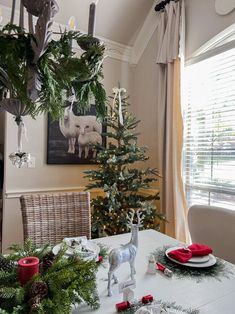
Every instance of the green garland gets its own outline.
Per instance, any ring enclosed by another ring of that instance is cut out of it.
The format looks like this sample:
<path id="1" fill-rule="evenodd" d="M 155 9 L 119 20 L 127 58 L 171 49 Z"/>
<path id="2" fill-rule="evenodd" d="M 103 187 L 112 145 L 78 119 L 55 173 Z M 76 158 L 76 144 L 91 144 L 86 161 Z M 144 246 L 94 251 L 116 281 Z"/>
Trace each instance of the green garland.
<path id="1" fill-rule="evenodd" d="M 175 302 L 164 302 L 160 300 L 161 301 L 154 301 L 151 303 L 145 304 L 145 305 L 141 302 L 134 304 L 128 309 L 122 312 L 124 314 L 134 314 L 139 308 L 143 307 L 147 307 L 150 305 L 160 305 L 166 310 L 175 310 L 180 311 L 186 314 L 199 314 L 200 312 L 199 310 L 195 309 L 188 308 L 186 309 L 181 306 L 176 304 Z"/>
<path id="2" fill-rule="evenodd" d="M 199 282 L 204 279 L 208 279 L 213 278 L 219 280 L 220 280 L 220 277 L 224 277 L 229 278 L 229 274 L 233 274 L 233 273 L 229 268 L 229 264 L 225 261 L 219 258 L 216 258 L 217 260 L 216 264 L 210 267 L 200 268 L 186 267 L 182 265 L 175 263 L 167 258 L 165 253 L 167 249 L 171 248 L 173 246 L 164 246 L 163 248 L 159 248 L 155 251 L 152 253 L 157 261 L 164 265 L 173 272 L 174 276 L 178 278 L 182 279 L 186 277 L 189 277 L 196 280 L 198 282 Z"/>
<path id="3" fill-rule="evenodd" d="M 48 45 L 45 51 L 36 64 L 33 63 L 34 54 L 32 46 L 36 40 L 33 35 L 28 33 L 23 29 L 15 25 L 8 24 L 0 30 L 0 102 L 10 94 L 10 98 L 19 99 L 26 107 L 27 113 L 34 117 L 38 114 L 44 112 L 50 112 L 54 119 L 58 119 L 62 114 L 68 97 L 74 92 L 77 99 L 79 111 L 85 111 L 89 109 L 91 97 L 95 98 L 97 113 L 100 116 L 105 116 L 105 111 L 106 93 L 100 80 L 103 78 L 102 67 L 105 47 L 95 38 L 89 35 L 83 34 L 77 31 L 64 32 L 61 36 L 59 40 L 51 40 Z M 41 83 L 41 88 L 37 100 L 33 101 L 29 94 L 28 87 L 29 80 L 32 75 L 31 70 L 37 73 Z M 78 45 L 83 51 L 79 58 L 72 52 L 71 47 L 72 41 L 76 41 Z"/>
<path id="4" fill-rule="evenodd" d="M 5 257 L 0 255 L 0 314 L 27 314 L 32 313 L 68 314 L 72 313 L 72 304 L 77 304 L 84 302 L 93 309 L 99 308 L 99 300 L 96 288 L 96 273 L 98 268 L 101 263 L 97 263 L 94 261 L 84 261 L 77 256 L 66 258 L 64 256 L 67 247 L 64 245 L 56 256 L 52 253 L 49 244 L 39 247 L 34 246 L 30 240 L 26 240 L 23 246 L 15 245 L 11 246 L 12 253 Z M 28 256 L 35 256 L 39 258 L 40 262 L 40 273 L 32 278 L 32 279 L 22 287 L 18 281 L 17 262 L 20 258 Z M 107 256 L 107 247 L 101 246 L 101 254 L 104 261 Z"/>

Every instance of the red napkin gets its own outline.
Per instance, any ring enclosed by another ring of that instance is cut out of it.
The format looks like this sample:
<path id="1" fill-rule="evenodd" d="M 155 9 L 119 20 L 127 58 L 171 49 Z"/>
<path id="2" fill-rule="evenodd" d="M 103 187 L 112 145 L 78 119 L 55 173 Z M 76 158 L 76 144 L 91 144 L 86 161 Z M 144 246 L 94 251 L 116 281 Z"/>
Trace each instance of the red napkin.
<path id="1" fill-rule="evenodd" d="M 191 245 L 186 249 L 182 248 L 169 252 L 168 255 L 172 258 L 182 263 L 185 263 L 190 260 L 193 256 L 204 256 L 212 253 L 213 252 L 211 248 L 207 246 L 202 244 L 195 243 Z"/>

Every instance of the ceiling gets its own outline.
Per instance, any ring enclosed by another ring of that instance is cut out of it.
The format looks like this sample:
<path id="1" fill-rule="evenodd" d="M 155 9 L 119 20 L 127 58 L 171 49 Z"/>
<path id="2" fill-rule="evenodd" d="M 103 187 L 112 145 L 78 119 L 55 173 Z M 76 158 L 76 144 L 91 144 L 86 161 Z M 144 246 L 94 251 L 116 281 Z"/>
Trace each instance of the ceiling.
<path id="1" fill-rule="evenodd" d="M 139 30 L 143 24 L 145 19 L 155 0 L 99 0 L 96 9 L 96 26 L 95 35 L 104 37 L 111 40 L 127 45 L 132 45 L 134 42 Z M 77 28 L 84 31 L 87 31 L 88 26 L 89 6 L 92 0 L 57 0 L 60 9 L 59 13 L 55 17 L 55 21 L 62 24 L 67 24 L 70 16 L 76 16 Z M 7 6 L 11 5 L 12 0 L 0 0 L 0 4 Z"/>

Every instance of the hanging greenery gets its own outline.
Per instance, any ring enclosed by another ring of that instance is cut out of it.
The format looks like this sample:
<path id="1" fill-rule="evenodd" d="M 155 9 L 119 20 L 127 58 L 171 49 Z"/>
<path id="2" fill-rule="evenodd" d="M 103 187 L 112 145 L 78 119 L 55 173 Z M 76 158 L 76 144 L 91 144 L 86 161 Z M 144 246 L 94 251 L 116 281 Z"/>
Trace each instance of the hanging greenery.
<path id="1" fill-rule="evenodd" d="M 95 38 L 89 35 L 80 33 L 79 31 L 70 31 L 62 33 L 59 40 L 51 40 L 48 44 L 44 52 L 40 57 L 36 64 L 34 64 L 34 54 L 33 45 L 37 44 L 36 39 L 32 34 L 28 33 L 23 29 L 15 25 L 8 24 L 0 30 L 0 107 L 8 99 L 18 99 L 25 107 L 25 111 L 33 117 L 42 112 L 50 112 L 53 118 L 57 119 L 62 115 L 68 96 L 75 94 L 77 101 L 79 111 L 84 111 L 89 109 L 91 97 L 95 99 L 97 112 L 98 116 L 104 116 L 106 96 L 105 91 L 101 82 L 102 77 L 102 65 L 104 57 L 104 46 Z M 34 72 L 38 78 L 38 93 L 37 97 L 30 95 L 29 86 L 29 82 L 32 78 Z M 71 49 L 72 41 L 76 42 L 83 52 L 79 58 Z"/>
<path id="2" fill-rule="evenodd" d="M 47 244 L 41 247 L 34 246 L 30 240 L 26 240 L 23 246 L 15 245 L 10 248 L 14 253 L 5 257 L 1 255 L 0 258 L 0 314 L 26 314 L 33 313 L 68 314 L 72 313 L 72 305 L 84 302 L 92 308 L 95 309 L 99 307 L 99 300 L 96 289 L 96 274 L 98 267 L 101 263 L 97 263 L 93 261 L 84 261 L 75 255 L 68 258 L 63 257 L 67 248 L 66 246 L 62 247 L 60 251 L 56 256 L 52 253 L 49 245 Z M 24 285 L 20 285 L 18 278 L 17 261 L 22 258 L 28 256 L 35 256 L 39 258 L 40 262 L 40 272 Z M 107 253 L 107 248 L 101 247 L 102 260 L 105 260 Z"/>

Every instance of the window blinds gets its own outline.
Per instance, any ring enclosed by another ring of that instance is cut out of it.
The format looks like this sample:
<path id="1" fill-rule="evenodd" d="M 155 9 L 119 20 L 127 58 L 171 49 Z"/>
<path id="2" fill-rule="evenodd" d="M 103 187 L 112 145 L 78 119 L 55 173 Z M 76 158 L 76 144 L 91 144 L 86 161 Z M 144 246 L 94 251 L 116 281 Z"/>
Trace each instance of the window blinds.
<path id="1" fill-rule="evenodd" d="M 231 208 L 235 209 L 235 48 L 195 64 L 189 66 L 185 68 L 186 88 L 186 94 L 184 110 L 184 136 L 183 159 L 183 171 L 186 194 L 189 206 L 196 204 L 206 204 Z"/>

